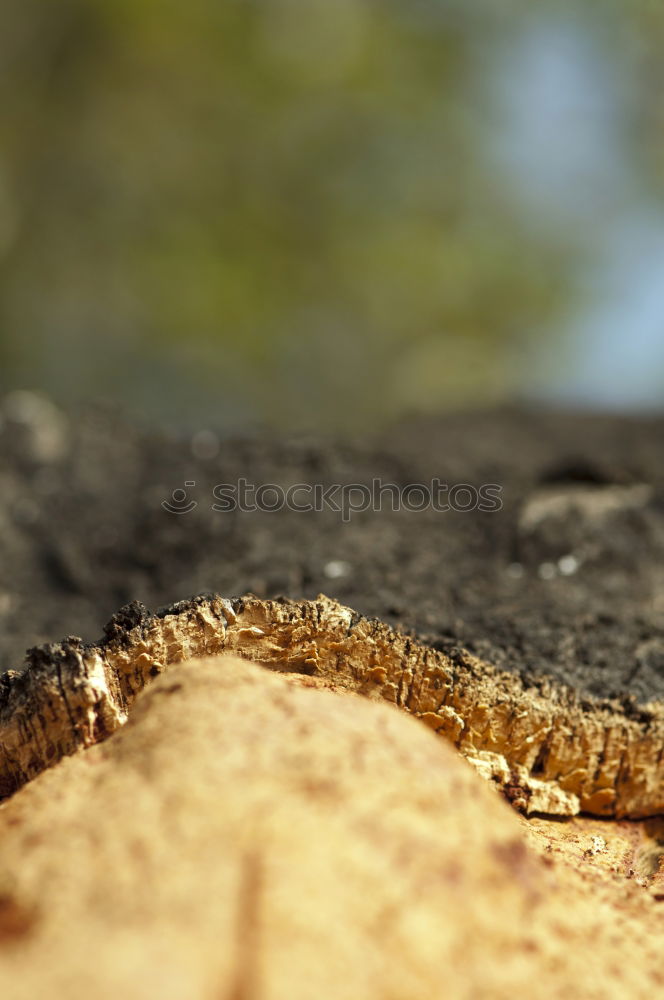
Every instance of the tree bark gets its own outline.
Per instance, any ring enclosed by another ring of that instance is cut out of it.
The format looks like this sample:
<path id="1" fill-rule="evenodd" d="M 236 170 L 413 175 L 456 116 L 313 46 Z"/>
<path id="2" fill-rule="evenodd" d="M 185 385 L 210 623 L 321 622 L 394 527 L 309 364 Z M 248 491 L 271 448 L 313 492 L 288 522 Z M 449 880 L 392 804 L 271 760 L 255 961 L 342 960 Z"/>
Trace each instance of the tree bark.
<path id="1" fill-rule="evenodd" d="M 664 768 L 661 762 L 664 733 L 664 711 L 658 703 L 643 709 L 630 702 L 583 699 L 566 687 L 544 680 L 529 687 L 518 675 L 498 671 L 463 650 L 452 657 L 322 596 L 315 601 L 266 601 L 250 596 L 232 600 L 209 596 L 179 603 L 154 616 L 136 602 L 113 617 L 99 643 L 87 646 L 75 638 L 31 650 L 25 671 L 7 673 L 0 682 L 0 797 L 5 797 L 63 757 L 105 739 L 126 722 L 136 695 L 171 664 L 230 651 L 277 671 L 309 675 L 334 688 L 384 700 L 404 709 L 453 743 L 483 775 L 500 785 L 514 806 L 523 811 L 572 816 L 581 810 L 598 816 L 641 817 L 664 812 Z"/>

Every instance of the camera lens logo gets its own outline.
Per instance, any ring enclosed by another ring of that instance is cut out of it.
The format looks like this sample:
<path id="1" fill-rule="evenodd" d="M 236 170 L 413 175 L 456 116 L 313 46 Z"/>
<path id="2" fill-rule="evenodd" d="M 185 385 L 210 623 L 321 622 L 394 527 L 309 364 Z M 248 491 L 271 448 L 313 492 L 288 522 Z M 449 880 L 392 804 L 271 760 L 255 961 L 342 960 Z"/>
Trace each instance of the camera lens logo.
<path id="1" fill-rule="evenodd" d="M 196 501 L 192 500 L 187 501 L 187 492 L 183 489 L 175 489 L 172 494 L 171 499 L 162 501 L 161 505 L 163 509 L 170 513 L 177 514 L 186 514 L 195 509 L 198 505 Z M 185 481 L 185 487 L 195 487 L 196 481 Z"/>

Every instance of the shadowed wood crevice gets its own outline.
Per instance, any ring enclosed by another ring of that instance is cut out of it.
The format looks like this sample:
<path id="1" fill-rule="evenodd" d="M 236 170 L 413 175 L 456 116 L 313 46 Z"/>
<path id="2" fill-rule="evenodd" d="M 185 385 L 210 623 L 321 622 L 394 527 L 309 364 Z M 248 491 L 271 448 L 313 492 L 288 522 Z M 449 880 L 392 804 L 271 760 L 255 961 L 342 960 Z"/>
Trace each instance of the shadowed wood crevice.
<path id="1" fill-rule="evenodd" d="M 137 602 L 122 609 L 110 622 L 100 643 L 87 645 L 74 637 L 30 651 L 26 670 L 0 678 L 0 797 L 6 797 L 59 759 L 102 740 L 125 723 L 136 695 L 170 664 L 231 651 L 273 670 L 314 676 L 329 687 L 387 701 L 408 712 L 451 741 L 480 772 L 503 788 L 509 800 L 522 811 L 571 816 L 581 810 L 598 816 L 641 817 L 664 812 L 664 711 L 659 704 L 638 708 L 632 701 L 601 701 L 579 696 L 571 689 L 543 679 L 529 686 L 517 675 L 498 671 L 466 652 L 444 653 L 322 596 L 315 601 L 267 601 L 251 596 L 230 600 L 212 595 L 178 603 L 152 616 Z"/>

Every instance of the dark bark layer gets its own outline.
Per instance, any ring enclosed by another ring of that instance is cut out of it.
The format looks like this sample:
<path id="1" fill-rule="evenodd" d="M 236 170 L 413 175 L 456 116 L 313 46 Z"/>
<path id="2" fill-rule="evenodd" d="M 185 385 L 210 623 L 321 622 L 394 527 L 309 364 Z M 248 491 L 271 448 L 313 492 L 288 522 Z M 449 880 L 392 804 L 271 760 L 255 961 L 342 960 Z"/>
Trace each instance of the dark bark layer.
<path id="1" fill-rule="evenodd" d="M 362 613 L 403 628 L 452 656 L 459 647 L 528 681 L 541 673 L 599 697 L 634 696 L 640 703 L 664 696 L 664 420 L 611 418 L 512 411 L 451 415 L 434 420 L 405 422 L 386 435 L 346 441 L 261 435 L 226 440 L 220 431 L 218 455 L 204 459 L 194 457 L 189 436 L 141 430 L 103 412 L 86 411 L 58 424 L 57 431 L 34 420 L 18 425 L 8 412 L 0 422 L 0 664 L 18 668 L 25 648 L 69 632 L 93 639 L 116 608 L 136 599 L 153 608 L 202 591 L 312 600 L 321 591 Z M 498 483 L 502 488 L 502 511 L 392 511 L 389 501 L 344 523 L 339 512 L 213 512 L 213 486 L 242 479 L 256 484 L 371 483 L 374 478 L 403 487 L 411 483 Z M 184 515 L 168 514 L 160 502 L 192 480 L 186 492 L 198 507 Z"/>

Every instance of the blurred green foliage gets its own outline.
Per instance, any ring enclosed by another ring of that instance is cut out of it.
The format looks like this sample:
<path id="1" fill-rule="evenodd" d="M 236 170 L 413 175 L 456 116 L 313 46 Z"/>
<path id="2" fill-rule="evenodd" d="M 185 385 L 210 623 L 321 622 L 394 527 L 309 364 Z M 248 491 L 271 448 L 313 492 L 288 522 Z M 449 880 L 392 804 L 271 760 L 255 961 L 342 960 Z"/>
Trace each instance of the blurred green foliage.
<path id="1" fill-rule="evenodd" d="M 491 104 L 490 57 L 531 14 L 527 5 L 397 0 L 159 0 L 18 0 L 4 9 L 0 56 L 3 102 L 0 132 L 0 357 L 4 384 L 45 387 L 59 396 L 111 396 L 138 410 L 173 418 L 341 426 L 385 420 L 409 409 L 487 402 L 513 394 L 524 381 L 540 341 L 574 309 L 586 243 L 530 217 L 487 151 L 487 136 L 501 128 Z M 660 178 L 664 158 L 661 41 L 664 37 L 664 8 L 654 2 L 628 12 L 609 2 L 599 17 L 610 22 L 606 49 L 626 38 L 644 72 L 640 84 L 659 96 L 653 107 L 634 96 L 633 138 L 641 152 L 644 177 Z"/>

